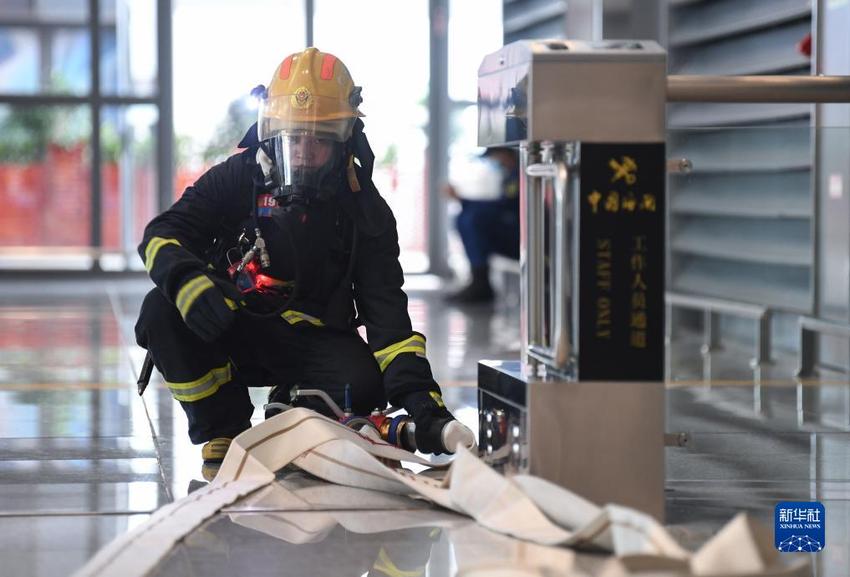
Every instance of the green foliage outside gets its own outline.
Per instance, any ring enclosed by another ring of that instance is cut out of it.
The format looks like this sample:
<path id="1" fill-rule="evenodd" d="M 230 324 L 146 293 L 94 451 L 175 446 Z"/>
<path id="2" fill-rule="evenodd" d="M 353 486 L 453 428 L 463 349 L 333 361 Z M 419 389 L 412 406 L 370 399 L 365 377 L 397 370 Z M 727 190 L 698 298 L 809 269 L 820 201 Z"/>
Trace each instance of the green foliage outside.
<path id="1" fill-rule="evenodd" d="M 49 145 L 69 150 L 89 142 L 91 131 L 90 111 L 85 107 L 77 106 L 8 106 L 0 108 L 0 163 L 17 163 L 26 164 L 39 162 L 43 160 Z M 51 88 L 60 92 L 70 89 L 69 85 L 61 75 L 55 73 L 50 82 Z"/>
<path id="2" fill-rule="evenodd" d="M 3 137 L 0 141 L 0 163 L 19 163 L 23 164 L 36 163 L 43 160 L 49 145 L 71 150 L 81 144 L 88 143 L 90 135 L 90 117 L 87 109 L 79 107 L 23 106 L 4 110 L 0 109 L 0 133 Z"/>
<path id="3" fill-rule="evenodd" d="M 257 112 L 248 107 L 245 99 L 240 98 L 230 103 L 226 116 L 218 125 L 213 137 L 202 150 L 201 154 L 205 165 L 211 165 L 226 159 L 234 150 L 248 129 L 257 119 Z"/>
<path id="4" fill-rule="evenodd" d="M 89 145 L 91 134 L 91 123 L 89 111 L 86 107 L 46 106 L 22 106 L 16 107 L 0 108 L 0 133 L 3 137 L 0 141 L 0 163 L 11 164 L 35 164 L 43 161 L 49 147 L 70 150 Z M 103 164 L 117 163 L 122 150 L 126 147 L 132 147 L 132 153 L 137 162 L 148 160 L 153 153 L 153 139 L 151 134 L 144 135 L 138 140 L 131 138 L 124 142 L 113 122 L 104 122 L 101 127 L 101 151 Z"/>

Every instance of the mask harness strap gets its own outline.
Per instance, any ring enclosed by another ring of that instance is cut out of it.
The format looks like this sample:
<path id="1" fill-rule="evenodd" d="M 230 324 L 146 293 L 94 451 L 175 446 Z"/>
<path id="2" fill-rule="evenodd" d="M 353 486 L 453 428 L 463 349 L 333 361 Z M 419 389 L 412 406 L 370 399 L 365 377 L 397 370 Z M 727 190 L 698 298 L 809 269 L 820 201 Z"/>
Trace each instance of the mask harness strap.
<path id="1" fill-rule="evenodd" d="M 346 151 L 347 166 L 346 167 L 346 173 L 349 186 L 353 192 L 359 192 L 361 189 L 360 183 L 356 173 L 354 160 L 356 159 L 362 169 L 364 176 L 371 181 L 374 166 L 375 156 L 370 146 L 367 138 L 364 132 L 364 122 L 358 117 L 354 123 L 352 135 L 347 144 Z"/>

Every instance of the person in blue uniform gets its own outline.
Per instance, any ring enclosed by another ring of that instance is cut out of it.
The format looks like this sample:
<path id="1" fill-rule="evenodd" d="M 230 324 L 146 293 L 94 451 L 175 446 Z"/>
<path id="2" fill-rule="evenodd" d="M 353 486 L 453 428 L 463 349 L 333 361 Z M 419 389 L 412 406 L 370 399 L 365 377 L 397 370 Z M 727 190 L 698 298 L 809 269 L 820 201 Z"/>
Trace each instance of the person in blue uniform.
<path id="1" fill-rule="evenodd" d="M 520 229 L 519 216 L 519 187 L 518 174 L 519 160 L 517 151 L 507 147 L 494 147 L 486 150 L 482 156 L 493 165 L 500 175 L 501 183 L 498 198 L 488 199 L 478 199 L 464 198 L 461 192 L 451 185 L 447 187 L 447 193 L 460 202 L 461 210 L 457 217 L 456 226 L 470 264 L 471 280 L 464 288 L 447 296 L 447 301 L 455 303 L 484 303 L 493 301 L 494 292 L 490 282 L 489 257 L 494 254 L 502 255 L 512 259 L 519 259 Z"/>

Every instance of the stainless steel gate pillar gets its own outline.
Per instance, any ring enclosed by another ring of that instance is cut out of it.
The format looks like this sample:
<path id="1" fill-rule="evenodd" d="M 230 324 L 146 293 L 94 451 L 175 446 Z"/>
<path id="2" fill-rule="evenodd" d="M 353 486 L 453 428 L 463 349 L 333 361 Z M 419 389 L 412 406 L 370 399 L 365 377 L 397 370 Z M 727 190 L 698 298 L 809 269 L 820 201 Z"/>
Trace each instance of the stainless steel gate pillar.
<path id="1" fill-rule="evenodd" d="M 479 70 L 479 143 L 484 146 L 518 145 L 521 152 L 521 360 L 512 362 L 484 361 L 479 365 L 480 444 L 483 457 L 507 472 L 529 472 L 552 480 L 600 504 L 612 502 L 633 506 L 662 518 L 664 466 L 663 454 L 664 410 L 663 374 L 664 278 L 666 54 L 656 43 L 640 41 L 518 41 L 485 58 Z"/>

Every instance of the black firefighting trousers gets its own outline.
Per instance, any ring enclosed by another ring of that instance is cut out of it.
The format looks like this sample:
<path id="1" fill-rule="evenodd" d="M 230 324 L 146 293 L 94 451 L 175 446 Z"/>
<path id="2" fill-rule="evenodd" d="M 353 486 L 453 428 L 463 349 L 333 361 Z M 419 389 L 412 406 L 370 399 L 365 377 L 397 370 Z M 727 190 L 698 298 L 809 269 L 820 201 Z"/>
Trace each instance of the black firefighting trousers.
<path id="1" fill-rule="evenodd" d="M 368 346 L 354 330 L 344 331 L 314 326 L 303 320 L 293 325 L 282 318 L 260 318 L 237 312 L 235 323 L 216 343 L 206 343 L 188 328 L 174 305 L 167 301 L 159 289 L 152 289 L 145 298 L 135 330 L 137 343 L 150 351 L 154 364 L 163 376 L 174 398 L 179 401 L 188 418 L 190 440 L 197 445 L 217 437 L 232 437 L 249 428 L 253 409 L 247 387 L 274 385 L 284 394 L 276 394 L 274 400 L 288 402 L 288 389 L 297 384 L 303 388 L 318 388 L 326 391 L 339 405 L 343 407 L 345 384 L 351 385 L 354 414 L 368 414 L 372 409 L 386 405 L 380 369 Z"/>

